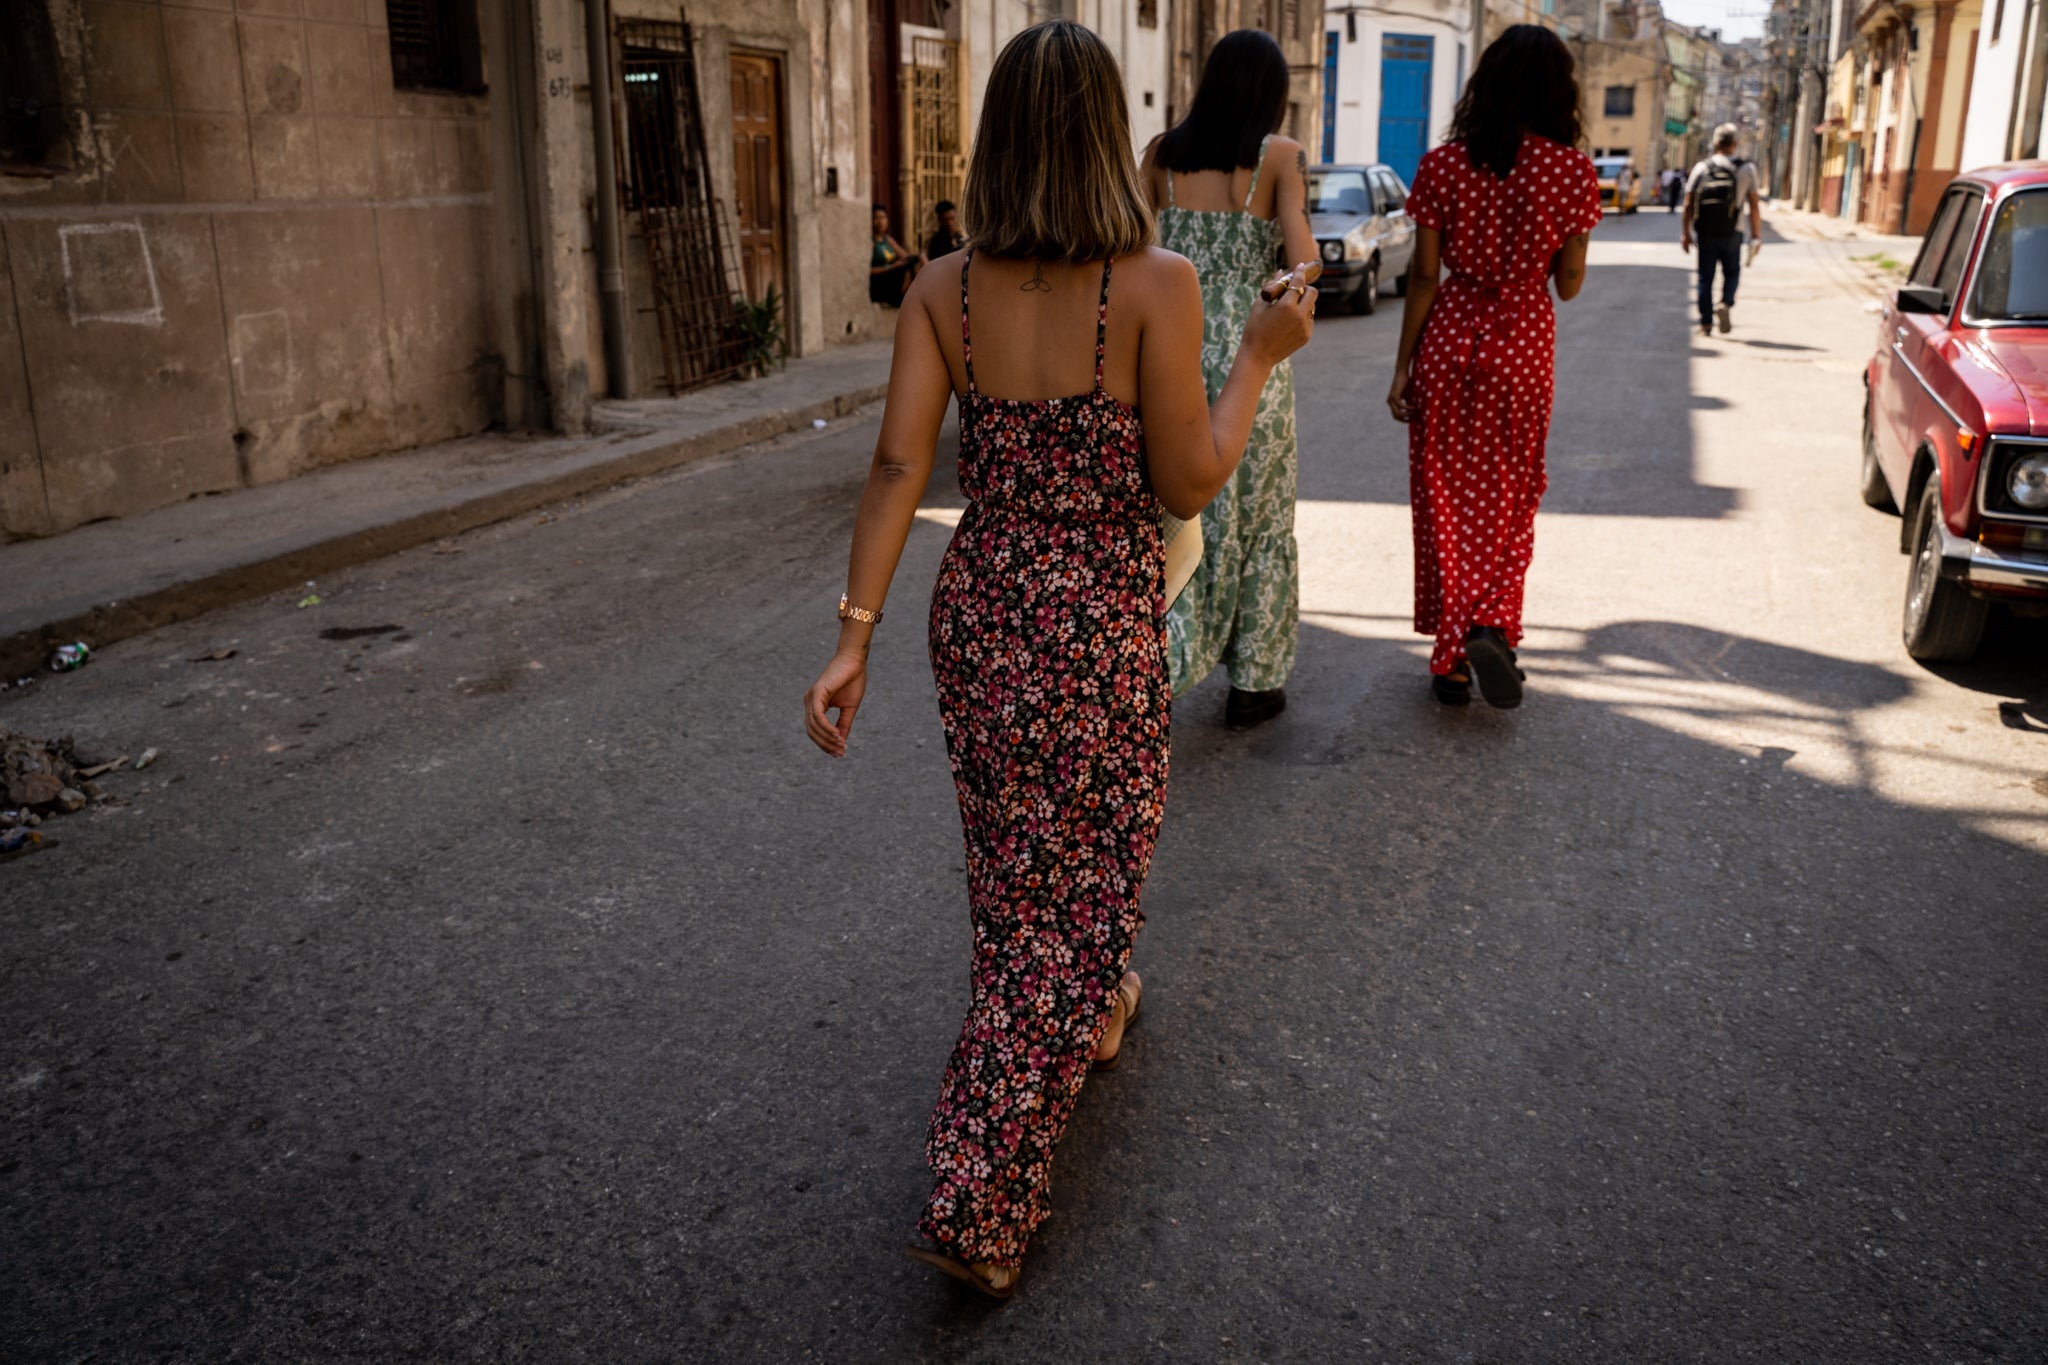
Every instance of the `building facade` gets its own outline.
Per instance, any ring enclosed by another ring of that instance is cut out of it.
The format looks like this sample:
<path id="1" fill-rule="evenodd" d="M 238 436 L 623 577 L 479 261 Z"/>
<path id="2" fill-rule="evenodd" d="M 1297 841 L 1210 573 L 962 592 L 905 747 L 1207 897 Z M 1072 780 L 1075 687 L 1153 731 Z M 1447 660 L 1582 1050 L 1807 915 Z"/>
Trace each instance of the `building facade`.
<path id="1" fill-rule="evenodd" d="M 14 0 L 0 7 L 0 538 L 31 536 L 491 428 L 582 431 L 598 398 L 675 393 L 745 373 L 780 349 L 799 356 L 888 332 L 895 315 L 867 299 L 870 204 L 886 204 L 900 240 L 921 242 L 938 200 L 957 196 L 988 65 L 1014 31 L 1060 12 L 1102 32 L 1124 67 L 1139 146 L 1183 110 L 1208 42 L 1243 21 L 1271 26 L 1295 69 L 1289 127 L 1313 147 L 1321 116 L 1313 25 L 1294 0 L 1054 0 L 692 0 L 474 0 Z"/>
<path id="2" fill-rule="evenodd" d="M 1391 166 L 1405 183 L 1412 183 L 1421 155 L 1444 137 L 1475 55 L 1472 40 L 1473 8 L 1456 0 L 1397 0 L 1371 9 L 1348 4 L 1329 9 L 1324 17 L 1320 143 L 1309 144 L 1311 156 L 1326 162 L 1382 162 Z"/>
<path id="3" fill-rule="evenodd" d="M 1989 0 L 1988 14 L 1982 15 L 1972 55 L 1974 65 L 1958 168 L 1965 170 L 2010 161 L 2038 159 L 2042 154 L 2043 115 L 2048 113 L 2048 7 L 2036 0 Z"/>
<path id="4" fill-rule="evenodd" d="M 2002 75 L 1992 64 L 1979 71 L 1981 0 L 1925 0 L 1896 6 L 1887 0 L 1873 0 L 1850 11 L 1847 6 L 1838 12 L 1839 52 L 1831 64 L 1822 116 L 1816 125 L 1819 172 L 1816 199 L 1820 208 L 1885 232 L 1919 234 L 1928 227 L 1946 182 L 1972 162 L 1968 134 L 1977 91 Z"/>
<path id="5" fill-rule="evenodd" d="M 1581 120 L 1590 153 L 1596 157 L 1628 157 L 1639 176 L 1654 178 L 1665 165 L 1664 124 L 1672 70 L 1660 6 L 1653 0 L 1556 0 L 1556 29 L 1571 49 L 1577 64 L 1582 103 Z"/>
<path id="6" fill-rule="evenodd" d="M 1327 46 L 1324 25 L 1311 0 L 1169 0 L 1167 107 L 1161 127 L 1170 126 L 1188 111 L 1208 51 L 1223 34 L 1242 28 L 1260 28 L 1271 34 L 1281 46 L 1290 67 L 1290 103 L 1280 131 L 1300 142 L 1312 157 L 1322 143 L 1322 75 Z"/>
<path id="7" fill-rule="evenodd" d="M 1663 127 L 1663 166 L 1687 171 L 1705 157 L 1712 126 L 1706 119 L 1713 91 L 1718 87 L 1724 57 L 1718 29 L 1682 26 L 1668 21 L 1662 26 L 1668 74 Z"/>

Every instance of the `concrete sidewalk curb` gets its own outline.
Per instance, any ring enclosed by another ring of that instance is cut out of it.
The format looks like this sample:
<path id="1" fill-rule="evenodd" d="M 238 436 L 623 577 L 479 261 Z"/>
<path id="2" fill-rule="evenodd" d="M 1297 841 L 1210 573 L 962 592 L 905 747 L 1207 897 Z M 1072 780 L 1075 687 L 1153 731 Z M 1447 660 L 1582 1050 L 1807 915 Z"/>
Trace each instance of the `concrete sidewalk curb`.
<path id="1" fill-rule="evenodd" d="M 81 639 L 96 648 L 227 605 L 298 585 L 331 572 L 515 517 L 566 499 L 582 496 L 809 427 L 815 420 L 845 417 L 885 397 L 887 382 L 853 387 L 807 404 L 744 417 L 711 429 L 683 435 L 656 431 L 593 448 L 586 460 L 559 459 L 506 483 L 484 481 L 448 492 L 444 502 L 341 533 L 256 553 L 234 563 L 78 610 L 61 607 L 48 619 L 17 626 L 0 637 L 0 684 L 41 671 L 58 645 Z"/>

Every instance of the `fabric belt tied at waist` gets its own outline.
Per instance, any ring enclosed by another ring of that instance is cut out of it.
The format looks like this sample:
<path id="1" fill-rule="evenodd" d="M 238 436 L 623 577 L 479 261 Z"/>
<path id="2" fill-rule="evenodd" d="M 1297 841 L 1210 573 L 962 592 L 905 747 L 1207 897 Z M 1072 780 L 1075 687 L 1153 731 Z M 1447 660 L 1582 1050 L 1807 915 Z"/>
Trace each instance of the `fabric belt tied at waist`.
<path id="1" fill-rule="evenodd" d="M 1473 296 L 1475 304 L 1469 332 L 1455 339 L 1454 354 L 1469 380 L 1483 374 L 1494 377 L 1505 376 L 1509 360 L 1508 342 L 1515 334 L 1524 309 L 1540 300 L 1547 302 L 1547 276 L 1531 280 L 1491 281 L 1453 271 L 1448 284 Z"/>

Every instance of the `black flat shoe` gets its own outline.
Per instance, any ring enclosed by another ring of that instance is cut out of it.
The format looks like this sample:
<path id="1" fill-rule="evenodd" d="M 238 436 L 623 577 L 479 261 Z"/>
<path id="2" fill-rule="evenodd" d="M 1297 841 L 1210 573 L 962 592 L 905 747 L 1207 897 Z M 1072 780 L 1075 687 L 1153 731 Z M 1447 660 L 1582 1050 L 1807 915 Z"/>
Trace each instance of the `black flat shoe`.
<path id="1" fill-rule="evenodd" d="M 1515 653 L 1508 645 L 1504 636 L 1496 628 L 1480 626 L 1469 632 L 1466 642 L 1467 661 L 1476 679 L 1481 697 L 1488 705 L 1497 709 L 1512 709 L 1521 705 L 1524 675 L 1518 665 Z"/>
<path id="2" fill-rule="evenodd" d="M 1266 691 L 1242 691 L 1232 687 L 1227 698 L 1225 719 L 1227 728 L 1234 731 L 1248 730 L 1279 716 L 1286 708 L 1285 688 Z"/>
<path id="3" fill-rule="evenodd" d="M 1472 699 L 1472 687 L 1470 677 L 1464 674 L 1431 675 L 1431 691 L 1435 700 L 1444 705 L 1461 707 L 1469 705 Z"/>

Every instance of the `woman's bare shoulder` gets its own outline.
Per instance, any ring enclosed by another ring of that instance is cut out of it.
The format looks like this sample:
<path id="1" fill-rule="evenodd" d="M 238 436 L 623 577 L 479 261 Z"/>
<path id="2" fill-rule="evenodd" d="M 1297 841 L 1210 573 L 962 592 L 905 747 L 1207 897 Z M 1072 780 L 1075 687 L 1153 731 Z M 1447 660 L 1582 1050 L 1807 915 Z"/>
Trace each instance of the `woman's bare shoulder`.
<path id="1" fill-rule="evenodd" d="M 944 309 L 958 310 L 962 269 L 969 252 L 964 250 L 935 259 L 918 272 L 905 295 L 905 305 L 916 304 L 935 314 Z"/>
<path id="2" fill-rule="evenodd" d="M 1266 143 L 1265 165 L 1271 170 L 1306 164 L 1306 153 L 1301 143 L 1285 135 L 1275 134 Z"/>
<path id="3" fill-rule="evenodd" d="M 1150 246 L 1116 260 L 1111 291 L 1115 305 L 1133 312 L 1143 323 L 1177 321 L 1185 315 L 1190 301 L 1198 313 L 1201 307 L 1201 289 L 1193 264 L 1184 257 L 1162 247 Z"/>
<path id="4" fill-rule="evenodd" d="M 1142 285 L 1147 284 L 1165 288 L 1173 288 L 1184 284 L 1200 290 L 1193 264 L 1184 256 L 1159 246 L 1150 246 L 1117 260 L 1115 278 Z"/>

